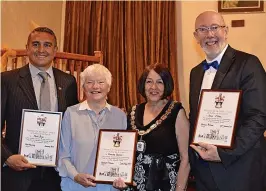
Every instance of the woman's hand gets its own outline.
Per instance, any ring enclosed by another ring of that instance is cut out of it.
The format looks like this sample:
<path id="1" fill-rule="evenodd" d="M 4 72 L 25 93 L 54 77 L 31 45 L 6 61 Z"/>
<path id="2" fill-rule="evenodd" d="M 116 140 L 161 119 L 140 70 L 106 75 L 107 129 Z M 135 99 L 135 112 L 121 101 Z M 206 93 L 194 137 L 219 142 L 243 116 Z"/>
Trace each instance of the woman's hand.
<path id="1" fill-rule="evenodd" d="M 178 185 L 176 185 L 176 191 L 186 191 L 187 190 L 186 187 L 182 187 Z"/>
<path id="2" fill-rule="evenodd" d="M 84 187 L 94 187 L 97 185 L 92 181 L 95 181 L 95 177 L 89 174 L 84 173 L 80 173 L 78 174 L 74 177 L 74 181 L 76 182 Z"/>
<path id="3" fill-rule="evenodd" d="M 122 178 L 117 178 L 119 179 L 114 180 L 113 185 L 114 188 L 121 190 L 125 189 L 129 186 L 128 185 L 127 186 Z M 133 186 L 136 186 L 136 184 L 133 180 Z"/>
<path id="4" fill-rule="evenodd" d="M 122 178 L 117 178 L 119 179 L 114 180 L 113 185 L 113 187 L 117 189 L 122 190 L 126 188 L 127 188 L 127 186 Z"/>

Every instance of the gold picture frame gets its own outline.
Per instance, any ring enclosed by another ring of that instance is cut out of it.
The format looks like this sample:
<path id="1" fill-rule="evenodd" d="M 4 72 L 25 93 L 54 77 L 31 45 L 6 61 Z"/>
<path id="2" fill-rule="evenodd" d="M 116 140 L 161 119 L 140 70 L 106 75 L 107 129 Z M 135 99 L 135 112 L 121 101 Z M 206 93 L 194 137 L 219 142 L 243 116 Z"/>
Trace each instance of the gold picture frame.
<path id="1" fill-rule="evenodd" d="M 221 0 L 219 1 L 218 2 L 218 12 L 225 13 L 243 13 L 260 12 L 264 12 L 264 1 L 262 0 L 245 1 L 241 0 L 242 1 L 232 0 Z"/>

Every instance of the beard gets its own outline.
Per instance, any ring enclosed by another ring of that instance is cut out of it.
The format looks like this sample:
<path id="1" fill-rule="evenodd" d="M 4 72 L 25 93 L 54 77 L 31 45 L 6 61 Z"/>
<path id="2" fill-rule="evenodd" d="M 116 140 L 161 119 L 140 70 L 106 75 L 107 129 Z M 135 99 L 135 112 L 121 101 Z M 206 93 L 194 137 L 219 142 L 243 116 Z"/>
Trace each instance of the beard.
<path id="1" fill-rule="evenodd" d="M 221 42 L 218 40 L 219 41 L 215 40 L 217 41 L 212 45 L 211 46 L 207 44 L 209 42 L 207 41 L 208 42 L 203 42 L 201 46 L 203 50 L 207 56 L 207 58 L 213 59 L 219 55 L 223 50 L 226 45 L 226 43 L 225 42 Z"/>

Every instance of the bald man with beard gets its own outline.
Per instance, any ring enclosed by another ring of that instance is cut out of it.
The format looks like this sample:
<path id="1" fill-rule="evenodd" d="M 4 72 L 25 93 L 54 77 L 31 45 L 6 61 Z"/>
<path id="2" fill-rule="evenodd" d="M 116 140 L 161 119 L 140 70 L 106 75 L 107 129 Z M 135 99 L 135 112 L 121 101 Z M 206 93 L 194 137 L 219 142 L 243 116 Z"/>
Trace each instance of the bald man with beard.
<path id="1" fill-rule="evenodd" d="M 266 161 L 264 160 L 266 153 L 266 142 L 263 135 L 266 128 L 265 122 L 266 116 L 266 90 L 265 81 L 266 83 L 265 71 L 260 61 L 256 56 L 240 51 L 234 49 L 227 43 L 227 39 L 229 30 L 224 21 L 223 17 L 219 13 L 212 11 L 205 11 L 196 18 L 195 25 L 194 37 L 205 53 L 206 59 L 191 70 L 190 77 L 190 92 L 189 97 L 190 101 L 190 115 L 191 131 L 193 134 L 198 110 L 199 97 L 202 89 L 221 90 L 242 90 L 242 97 L 240 100 L 240 108 L 235 130 L 233 147 L 229 149 L 220 148 L 214 145 L 199 142 L 199 146 L 191 145 L 190 158 L 192 169 L 195 176 L 197 191 L 264 191 L 263 186 L 266 168 Z M 217 60 L 217 68 L 212 67 L 206 68 L 203 63 L 209 64 Z"/>

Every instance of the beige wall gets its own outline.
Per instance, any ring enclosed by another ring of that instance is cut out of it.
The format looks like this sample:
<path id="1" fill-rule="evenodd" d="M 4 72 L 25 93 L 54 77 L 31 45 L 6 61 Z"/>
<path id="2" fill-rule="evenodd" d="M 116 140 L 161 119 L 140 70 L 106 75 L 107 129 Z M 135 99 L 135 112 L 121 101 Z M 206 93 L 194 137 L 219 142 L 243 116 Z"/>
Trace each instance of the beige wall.
<path id="1" fill-rule="evenodd" d="M 194 26 L 194 21 L 198 14 L 206 10 L 217 10 L 217 1 L 183 1 L 177 3 L 177 16 L 178 20 L 177 22 L 182 24 L 177 26 L 178 44 L 178 61 L 180 94 L 181 100 L 188 114 L 189 111 L 188 97 L 189 95 L 189 78 L 190 70 L 200 62 L 204 59 L 204 55 L 195 41 L 193 36 Z M 229 32 L 228 41 L 230 45 L 234 48 L 254 54 L 259 57 L 265 69 L 266 69 L 266 47 L 265 49 L 266 41 L 266 13 L 257 13 L 255 14 L 224 14 L 224 18 L 227 25 L 229 25 Z M 230 25 L 232 20 L 239 20 L 244 18 L 245 22 L 245 27 L 233 28 Z"/>
<path id="2" fill-rule="evenodd" d="M 10 47 L 14 48 L 21 49 L 25 48 L 25 46 L 29 32 L 34 29 L 31 21 L 35 22 L 38 26 L 46 26 L 52 29 L 56 34 L 58 39 L 58 43 L 60 44 L 61 32 L 62 8 L 63 1 L 19 1 L 1 1 L 1 47 Z"/>

